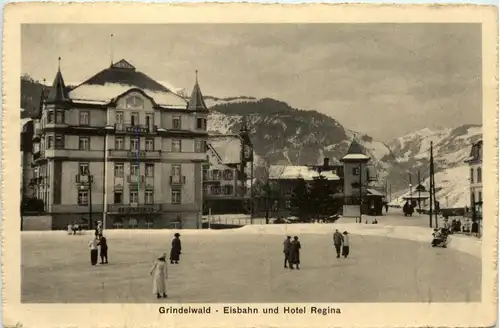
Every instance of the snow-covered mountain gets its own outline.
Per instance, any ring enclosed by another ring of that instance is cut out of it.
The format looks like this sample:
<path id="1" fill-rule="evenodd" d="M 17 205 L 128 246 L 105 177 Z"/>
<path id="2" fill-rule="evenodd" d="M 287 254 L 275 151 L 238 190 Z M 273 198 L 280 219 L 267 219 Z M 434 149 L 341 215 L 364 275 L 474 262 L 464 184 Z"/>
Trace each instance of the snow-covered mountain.
<path id="1" fill-rule="evenodd" d="M 468 165 L 463 162 L 470 154 L 471 145 L 482 138 L 482 127 L 478 125 L 465 125 L 452 129 L 431 130 L 427 128 L 400 137 L 388 144 L 395 159 L 395 162 L 389 173 L 391 183 L 398 180 L 397 175 L 402 183 L 395 184 L 402 190 L 406 190 L 409 183 L 408 178 L 408 172 L 412 173 L 413 183 L 416 183 L 417 173 L 420 169 L 422 180 L 428 188 L 429 184 L 428 178 L 429 172 L 430 143 L 433 142 L 433 149 L 435 165 L 436 197 L 443 206 L 456 207 L 462 207 L 468 204 L 469 196 L 468 182 L 469 172 Z M 402 194 L 397 190 L 394 194 Z M 396 199 L 394 204 L 398 203 Z"/>

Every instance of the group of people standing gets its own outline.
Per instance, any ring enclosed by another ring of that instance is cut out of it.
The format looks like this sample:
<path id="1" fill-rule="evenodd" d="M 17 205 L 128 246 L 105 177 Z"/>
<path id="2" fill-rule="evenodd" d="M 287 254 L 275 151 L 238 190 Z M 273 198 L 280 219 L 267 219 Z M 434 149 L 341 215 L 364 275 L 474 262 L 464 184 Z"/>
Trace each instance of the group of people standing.
<path id="1" fill-rule="evenodd" d="M 337 256 L 335 257 L 340 258 L 341 254 L 345 259 L 349 255 L 350 245 L 350 237 L 347 231 L 344 231 L 342 235 L 337 228 L 333 235 L 333 240 L 334 246 L 336 250 Z"/>
<path id="2" fill-rule="evenodd" d="M 107 239 L 102 234 L 103 229 L 101 221 L 98 221 L 97 228 L 96 226 L 95 234 L 89 244 L 91 264 L 94 267 L 97 263 L 99 254 L 101 258 L 100 264 L 108 264 L 108 248 Z M 100 249 L 100 254 L 97 253 Z"/>
<path id="3" fill-rule="evenodd" d="M 284 242 L 284 247 L 283 251 L 284 255 L 284 268 L 288 268 L 292 270 L 294 269 L 294 265 L 297 270 L 299 270 L 300 260 L 300 254 L 301 244 L 299 240 L 298 241 L 298 236 L 294 236 L 292 241 L 291 236 L 287 236 Z"/>

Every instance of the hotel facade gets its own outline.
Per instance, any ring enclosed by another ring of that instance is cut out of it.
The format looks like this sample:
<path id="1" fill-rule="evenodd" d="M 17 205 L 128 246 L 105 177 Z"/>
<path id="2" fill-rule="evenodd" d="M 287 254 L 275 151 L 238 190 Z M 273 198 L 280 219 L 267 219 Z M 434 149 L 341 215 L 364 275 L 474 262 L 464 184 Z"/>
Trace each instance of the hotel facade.
<path id="1" fill-rule="evenodd" d="M 44 201 L 46 211 L 52 218 L 53 229 L 63 228 L 70 223 L 88 224 L 91 229 L 97 220 L 104 220 L 106 228 L 201 228 L 201 216 L 203 200 L 202 177 L 202 168 L 207 159 L 206 151 L 208 111 L 204 102 L 197 78 L 189 101 L 180 95 L 157 82 L 124 60 L 120 60 L 70 90 L 66 86 L 60 68 L 57 73 L 39 116 L 34 119 L 33 154 L 33 168 L 35 184 L 35 196 Z"/>
<path id="2" fill-rule="evenodd" d="M 465 162 L 469 165 L 470 175 L 469 181 L 470 195 L 470 207 L 473 211 L 478 219 L 482 219 L 482 202 L 483 198 L 482 189 L 482 155 L 483 141 L 479 140 L 472 145 L 471 150 L 469 157 Z"/>

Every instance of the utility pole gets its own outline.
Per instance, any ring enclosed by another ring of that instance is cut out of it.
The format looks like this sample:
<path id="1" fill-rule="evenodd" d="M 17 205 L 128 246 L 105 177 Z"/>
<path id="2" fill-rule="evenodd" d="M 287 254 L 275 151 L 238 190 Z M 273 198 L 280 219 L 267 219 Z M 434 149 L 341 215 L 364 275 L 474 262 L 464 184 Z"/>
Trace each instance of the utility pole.
<path id="1" fill-rule="evenodd" d="M 430 182 L 429 191 L 429 197 L 430 195 L 429 202 L 429 208 L 430 206 L 429 215 L 429 227 L 432 228 L 432 224 L 433 204 L 433 188 L 432 184 L 433 184 L 432 178 L 433 174 L 433 143 L 431 140 L 430 151 L 430 171 L 429 184 Z"/>
<path id="2" fill-rule="evenodd" d="M 421 211 L 421 207 L 420 190 L 421 188 L 420 187 L 421 179 L 420 174 L 420 170 L 418 170 L 418 182 L 417 186 L 418 196 L 418 202 L 419 212 Z"/>
<path id="3" fill-rule="evenodd" d="M 358 223 L 362 223 L 362 207 L 363 203 L 362 190 L 362 163 L 360 163 L 359 168 L 359 187 L 360 205 L 360 222 Z"/>

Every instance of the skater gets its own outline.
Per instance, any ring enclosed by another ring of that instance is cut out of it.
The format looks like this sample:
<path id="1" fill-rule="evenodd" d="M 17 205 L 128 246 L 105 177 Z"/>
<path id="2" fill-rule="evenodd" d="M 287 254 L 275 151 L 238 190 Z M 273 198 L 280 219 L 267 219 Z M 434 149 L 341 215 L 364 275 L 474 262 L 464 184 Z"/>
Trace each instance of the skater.
<path id="1" fill-rule="evenodd" d="M 100 247 L 100 254 L 101 260 L 100 264 L 108 264 L 108 258 L 107 254 L 108 250 L 107 239 L 103 236 L 101 234 L 98 244 Z"/>
<path id="2" fill-rule="evenodd" d="M 292 271 L 294 268 L 294 263 L 296 266 L 297 271 L 301 268 L 299 267 L 300 261 L 300 254 L 301 244 L 297 236 L 294 236 L 293 239 L 290 244 L 290 249 L 288 261 L 289 263 L 289 267 Z"/>
<path id="3" fill-rule="evenodd" d="M 387 201 L 385 204 L 385 209 L 387 214 L 389 207 Z"/>
<path id="4" fill-rule="evenodd" d="M 343 234 L 344 235 L 343 238 L 342 252 L 342 256 L 346 259 L 349 254 L 350 246 L 350 236 L 349 236 L 347 231 L 344 231 Z"/>
<path id="5" fill-rule="evenodd" d="M 172 245 L 170 255 L 170 263 L 173 264 L 178 264 L 180 259 L 181 249 L 181 242 L 179 238 L 180 236 L 179 232 L 174 234 L 174 238 L 172 241 Z"/>
<path id="6" fill-rule="evenodd" d="M 67 229 L 68 236 L 69 235 L 73 235 L 73 226 L 70 222 L 70 224 L 68 224 Z"/>
<path id="7" fill-rule="evenodd" d="M 343 237 L 341 233 L 336 229 L 334 234 L 333 235 L 333 240 L 334 246 L 336 250 L 337 256 L 335 257 L 340 258 L 341 248 L 343 240 Z"/>
<path id="8" fill-rule="evenodd" d="M 89 243 L 90 254 L 91 262 L 92 266 L 95 266 L 97 264 L 98 252 L 98 242 L 96 237 L 94 236 L 92 240 Z"/>
<path id="9" fill-rule="evenodd" d="M 102 232 L 103 228 L 102 223 L 103 222 L 99 221 L 98 220 L 97 225 L 95 232 L 96 237 L 99 238 L 102 236 Z"/>
<path id="10" fill-rule="evenodd" d="M 158 299 L 162 298 L 167 298 L 166 289 L 166 281 L 168 277 L 167 265 L 166 260 L 166 255 L 164 252 L 155 262 L 150 272 L 150 275 L 153 275 L 153 294 L 155 294 Z"/>
<path id="11" fill-rule="evenodd" d="M 284 262 L 284 268 L 288 268 L 287 263 L 290 265 L 291 265 L 289 261 L 289 256 L 291 245 L 291 236 L 287 236 L 283 244 Z"/>

